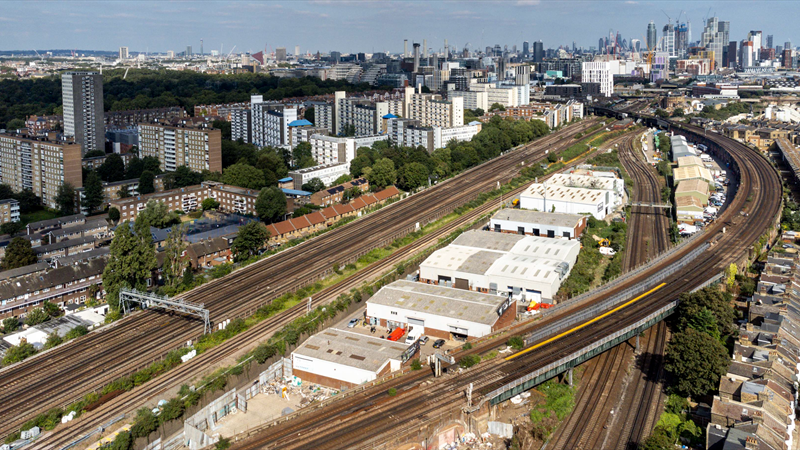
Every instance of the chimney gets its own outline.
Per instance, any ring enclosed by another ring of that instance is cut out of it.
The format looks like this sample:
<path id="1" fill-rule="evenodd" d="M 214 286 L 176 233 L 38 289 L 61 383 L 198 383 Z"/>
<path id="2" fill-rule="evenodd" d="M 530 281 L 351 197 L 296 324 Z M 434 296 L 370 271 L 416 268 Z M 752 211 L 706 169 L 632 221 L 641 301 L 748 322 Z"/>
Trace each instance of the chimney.
<path id="1" fill-rule="evenodd" d="M 419 52 L 420 48 L 420 44 L 418 43 L 413 43 L 413 73 L 418 73 L 419 69 L 420 56 Z"/>
<path id="2" fill-rule="evenodd" d="M 425 39 L 423 39 L 423 46 L 422 44 L 423 50 L 422 48 L 423 54 L 423 59 L 424 57 L 427 61 L 428 55 L 427 40 Z"/>
<path id="3" fill-rule="evenodd" d="M 759 447 L 757 439 L 753 436 L 748 436 L 747 438 L 746 436 L 745 448 L 748 450 L 758 450 Z"/>
<path id="4" fill-rule="evenodd" d="M 404 41 L 404 46 L 403 57 L 407 57 L 408 55 L 408 41 L 406 38 Z"/>

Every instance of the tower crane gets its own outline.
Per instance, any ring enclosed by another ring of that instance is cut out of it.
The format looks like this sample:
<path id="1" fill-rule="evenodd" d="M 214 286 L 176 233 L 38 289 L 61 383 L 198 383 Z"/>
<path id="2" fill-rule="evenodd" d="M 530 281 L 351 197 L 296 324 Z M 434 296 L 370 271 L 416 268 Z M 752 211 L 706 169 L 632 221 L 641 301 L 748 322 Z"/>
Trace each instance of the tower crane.
<path id="1" fill-rule="evenodd" d="M 235 50 L 236 46 L 237 45 L 234 45 L 225 58 L 225 61 L 227 61 L 230 57 L 233 51 Z"/>

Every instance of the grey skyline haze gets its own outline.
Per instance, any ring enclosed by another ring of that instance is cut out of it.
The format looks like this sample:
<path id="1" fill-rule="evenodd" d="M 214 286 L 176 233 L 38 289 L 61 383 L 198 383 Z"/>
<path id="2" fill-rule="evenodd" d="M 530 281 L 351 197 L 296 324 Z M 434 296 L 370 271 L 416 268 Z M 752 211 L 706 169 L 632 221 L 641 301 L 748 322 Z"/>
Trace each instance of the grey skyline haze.
<path id="1" fill-rule="evenodd" d="M 268 50 L 284 46 L 290 54 L 298 44 L 302 52 L 402 52 L 403 39 L 418 43 L 427 38 L 428 47 L 435 51 L 441 49 L 445 38 L 455 48 L 462 49 L 468 42 L 472 50 L 496 44 L 521 47 L 523 41 L 543 40 L 545 48 L 575 43 L 580 47 L 597 46 L 598 38 L 608 35 L 609 30 L 620 31 L 625 39 L 643 39 L 649 21 L 654 20 L 660 33 L 667 20 L 664 10 L 674 21 L 683 9 L 682 22 L 688 16 L 692 26 L 692 40 L 699 40 L 704 17 L 709 13 L 731 23 L 731 40 L 741 41 L 749 30 L 762 30 L 765 36 L 772 33 L 776 46 L 790 40 L 797 45 L 791 19 L 800 16 L 800 1 L 634 1 L 575 0 L 567 1 L 541 0 L 447 1 L 314 0 L 302 1 L 271 0 L 258 2 L 180 1 L 93 1 L 6 1 L 0 16 L 0 50 L 70 49 L 115 51 L 119 46 L 128 46 L 131 52 L 182 52 L 189 44 L 197 54 L 203 38 L 205 53 L 222 48 L 226 53 L 236 44 L 236 52 Z"/>

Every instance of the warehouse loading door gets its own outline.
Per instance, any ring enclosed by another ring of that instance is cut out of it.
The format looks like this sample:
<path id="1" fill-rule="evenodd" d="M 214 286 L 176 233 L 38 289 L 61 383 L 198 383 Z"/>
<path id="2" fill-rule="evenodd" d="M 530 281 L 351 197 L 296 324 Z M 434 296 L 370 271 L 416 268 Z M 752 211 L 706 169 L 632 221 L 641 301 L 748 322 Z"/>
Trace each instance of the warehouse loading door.
<path id="1" fill-rule="evenodd" d="M 456 278 L 454 287 L 458 289 L 462 289 L 467 290 L 469 289 L 469 281 L 466 279 L 460 278 Z"/>
<path id="2" fill-rule="evenodd" d="M 526 289 L 525 295 L 527 302 L 528 300 L 531 304 L 536 303 L 540 303 L 542 298 L 541 296 L 541 292 L 539 291 L 532 290 L 528 289 Z"/>
<path id="3" fill-rule="evenodd" d="M 407 319 L 409 327 L 413 327 L 413 335 L 418 338 L 425 332 L 424 325 L 424 320 L 417 319 L 408 317 L 410 318 Z"/>

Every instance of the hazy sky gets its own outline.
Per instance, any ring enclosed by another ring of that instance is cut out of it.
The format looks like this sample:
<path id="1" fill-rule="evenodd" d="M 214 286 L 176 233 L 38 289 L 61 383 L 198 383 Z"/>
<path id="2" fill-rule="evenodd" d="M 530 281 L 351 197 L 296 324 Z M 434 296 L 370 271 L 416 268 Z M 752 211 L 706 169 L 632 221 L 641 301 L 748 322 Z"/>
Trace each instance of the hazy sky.
<path id="1" fill-rule="evenodd" d="M 128 46 L 131 51 L 183 51 L 189 44 L 197 54 L 203 38 L 205 52 L 222 47 L 226 53 L 236 44 L 235 52 L 286 47 L 290 54 L 298 44 L 302 52 L 402 51 L 403 39 L 421 42 L 426 37 L 430 49 L 441 49 L 446 37 L 451 46 L 477 48 L 496 44 L 521 47 L 523 41 L 543 40 L 545 48 L 561 45 L 597 46 L 597 40 L 612 30 L 619 30 L 624 38 L 642 39 L 649 21 L 654 20 L 659 32 L 668 19 L 662 9 L 674 19 L 684 10 L 692 25 L 692 40 L 698 40 L 702 31 L 702 20 L 709 12 L 731 22 L 731 40 L 742 40 L 750 29 L 773 35 L 775 46 L 791 39 L 796 47 L 800 42 L 792 23 L 800 16 L 800 1 L 678 1 L 530 0 L 456 1 L 436 0 L 418 1 L 342 0 L 288 1 L 282 0 L 239 2 L 203 1 L 6 1 L 0 11 L 0 50 L 69 49 L 115 50 L 120 46 Z"/>

